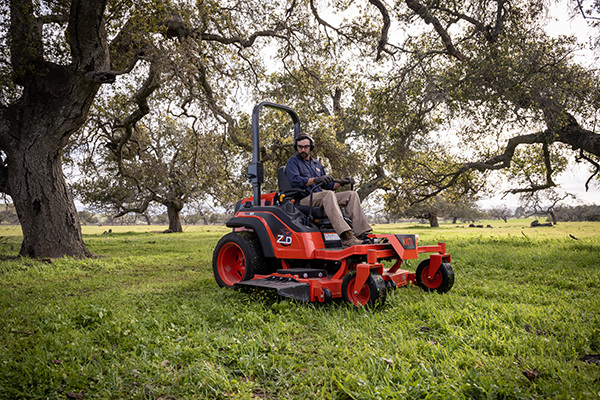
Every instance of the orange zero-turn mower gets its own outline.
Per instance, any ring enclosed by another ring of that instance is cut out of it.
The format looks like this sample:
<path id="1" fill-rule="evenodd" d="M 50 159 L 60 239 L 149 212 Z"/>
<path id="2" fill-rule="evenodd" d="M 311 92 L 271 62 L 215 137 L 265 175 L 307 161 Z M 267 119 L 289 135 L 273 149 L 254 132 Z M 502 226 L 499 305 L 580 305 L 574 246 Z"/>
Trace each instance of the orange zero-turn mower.
<path id="1" fill-rule="evenodd" d="M 314 301 L 323 302 L 342 297 L 351 304 L 358 306 L 384 304 L 388 290 L 413 283 L 428 291 L 447 292 L 454 284 L 454 272 L 450 264 L 452 256 L 447 253 L 445 243 L 428 246 L 419 246 L 415 234 L 369 234 L 369 243 L 343 248 L 341 242 L 322 208 L 300 206 L 298 197 L 303 190 L 291 186 L 285 172 L 285 167 L 280 168 L 278 174 L 279 192 L 260 194 L 263 181 L 263 165 L 260 160 L 259 129 L 259 111 L 265 106 L 287 112 L 294 122 L 294 138 L 300 134 L 300 123 L 297 113 L 289 107 L 268 102 L 263 102 L 255 106 L 252 117 L 253 160 L 248 169 L 249 180 L 254 189 L 254 196 L 243 199 L 236 204 L 235 215 L 225 224 L 233 230 L 221 238 L 215 248 L 213 256 L 213 273 L 220 287 L 274 290 L 278 295 L 302 301 Z M 403 260 L 418 259 L 420 253 L 431 253 L 428 259 L 424 259 L 413 273 L 401 268 Z M 392 267 L 384 267 L 383 261 Z"/>

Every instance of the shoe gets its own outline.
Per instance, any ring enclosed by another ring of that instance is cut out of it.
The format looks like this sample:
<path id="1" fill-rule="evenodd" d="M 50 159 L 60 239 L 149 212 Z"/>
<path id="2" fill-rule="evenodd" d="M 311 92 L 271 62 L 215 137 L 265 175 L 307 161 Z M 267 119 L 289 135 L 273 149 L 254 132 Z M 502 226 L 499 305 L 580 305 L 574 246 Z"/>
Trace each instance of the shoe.
<path id="1" fill-rule="evenodd" d="M 343 233 L 342 233 L 341 237 L 342 247 L 347 248 L 345 247 L 350 247 L 356 245 L 361 245 L 362 241 L 357 238 L 353 235 L 351 231 L 347 231 Z"/>

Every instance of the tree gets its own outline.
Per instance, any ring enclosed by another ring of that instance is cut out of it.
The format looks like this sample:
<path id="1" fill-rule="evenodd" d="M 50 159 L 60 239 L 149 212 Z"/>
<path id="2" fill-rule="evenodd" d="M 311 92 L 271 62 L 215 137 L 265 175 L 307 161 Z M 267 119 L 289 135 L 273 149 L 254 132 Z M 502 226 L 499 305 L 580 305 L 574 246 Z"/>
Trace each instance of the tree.
<path id="1" fill-rule="evenodd" d="M 371 152 L 379 157 L 373 164 L 380 177 L 381 187 L 409 184 L 416 201 L 422 201 L 448 190 L 470 193 L 482 190 L 486 179 L 494 172 L 511 170 L 509 174 L 515 177 L 515 167 L 519 168 L 518 179 L 511 179 L 510 194 L 531 193 L 556 187 L 555 177 L 565 170 L 568 160 L 585 161 L 591 168 L 587 188 L 600 178 L 600 135 L 585 126 L 594 126 L 600 102 L 597 72 L 593 68 L 577 65 L 573 56 L 580 48 L 574 37 L 551 37 L 544 30 L 546 3 L 542 1 L 501 0 L 439 1 L 399 0 L 389 6 L 378 0 L 370 2 L 379 15 L 379 22 L 368 9 L 349 24 L 335 27 L 319 15 L 318 7 L 311 1 L 311 7 L 323 31 L 345 43 L 376 49 L 375 59 L 381 61 L 376 72 L 365 77 L 367 89 L 358 119 L 368 123 L 356 131 L 370 138 L 370 131 L 389 144 L 383 152 L 378 149 Z M 578 9 L 596 22 L 598 1 L 577 1 Z M 418 163 L 427 172 L 397 180 L 397 171 Z M 459 135 L 457 141 L 434 147 L 434 140 L 444 140 L 444 131 Z M 436 163 L 431 157 L 423 162 L 423 154 L 435 152 L 452 162 Z M 344 13 L 346 4 L 339 4 L 335 11 Z M 381 135 L 382 129 L 370 129 L 379 126 L 389 131 Z M 388 157 L 382 157 L 386 149 Z"/>
<path id="2" fill-rule="evenodd" d="M 20 255 L 34 257 L 56 257 L 64 255 L 83 257 L 91 255 L 84 242 L 76 209 L 62 172 L 63 152 L 74 132 L 81 128 L 101 85 L 115 82 L 116 77 L 136 73 L 144 78 L 137 80 L 130 112 L 108 130 L 108 136 L 121 150 L 130 138 L 135 124 L 149 112 L 148 99 L 160 85 L 162 68 L 166 65 L 181 65 L 165 62 L 161 45 L 166 35 L 184 44 L 200 44 L 187 50 L 196 53 L 192 86 L 201 87 L 201 99 L 221 120 L 230 123 L 231 119 L 223 112 L 209 82 L 210 62 L 217 71 L 228 57 L 237 57 L 252 73 L 252 63 L 247 61 L 243 49 L 252 47 L 258 38 L 278 36 L 276 22 L 267 21 L 274 9 L 245 2 L 231 5 L 199 2 L 195 8 L 183 3 L 176 9 L 170 2 L 145 0 L 119 2 L 70 0 L 60 1 L 11 0 L 8 4 L 2 3 L 1 36 L 3 59 L 1 66 L 2 100 L 0 107 L 0 190 L 12 197 L 24 232 Z M 199 28 L 187 28 L 184 17 L 199 21 Z M 273 26 L 272 30 L 259 29 L 248 33 L 258 26 Z M 233 50 L 221 52 L 213 51 L 219 48 Z M 181 98 L 195 94 L 187 92 Z"/>
<path id="3" fill-rule="evenodd" d="M 388 212 L 409 218 L 416 218 L 429 221 L 430 227 L 439 227 L 439 218 L 450 218 L 454 224 L 459 219 L 466 221 L 474 221 L 481 218 L 482 214 L 476 206 L 476 197 L 460 196 L 451 197 L 449 193 L 429 198 L 425 201 L 413 202 L 405 198 L 405 193 L 401 192 L 388 191 L 384 196 L 385 207 Z"/>
<path id="4" fill-rule="evenodd" d="M 92 152 L 86 150 L 87 157 L 83 159 L 80 168 L 85 176 L 73 184 L 75 192 L 82 198 L 84 203 L 91 205 L 98 210 L 112 213 L 116 218 L 131 212 L 144 215 L 152 203 L 159 203 L 167 208 L 168 223 L 170 232 L 182 232 L 180 212 L 188 201 L 204 197 L 214 191 L 218 194 L 219 181 L 228 175 L 224 172 L 227 161 L 218 150 L 220 138 L 209 135 L 202 135 L 166 116 L 156 113 L 146 119 L 146 123 L 139 122 L 133 131 L 131 137 L 117 156 L 114 146 L 105 146 Z"/>
<path id="5" fill-rule="evenodd" d="M 408 61 L 397 65 L 395 82 L 406 82 L 417 70 L 428 83 L 423 89 L 423 101 L 434 106 L 431 110 L 444 119 L 454 121 L 462 156 L 472 155 L 450 171 L 444 166 L 419 182 L 422 197 L 434 196 L 451 187 L 472 171 L 487 172 L 505 170 L 520 162 L 524 184 L 510 188 L 511 193 L 530 193 L 554 187 L 556 175 L 565 169 L 567 157 L 587 161 L 592 169 L 591 178 L 597 177 L 600 153 L 600 135 L 584 126 L 592 126 L 600 103 L 597 72 L 574 63 L 573 56 L 578 47 L 573 37 L 549 37 L 539 22 L 544 14 L 544 1 L 526 2 L 511 0 L 451 2 L 447 1 L 423 2 L 416 0 L 398 2 L 407 21 L 418 18 L 432 28 L 417 36 L 409 36 L 401 46 L 389 43 L 383 49 L 389 53 L 405 55 Z"/>
<path id="6" fill-rule="evenodd" d="M 79 211 L 78 214 L 80 220 L 82 224 L 86 224 L 88 225 L 93 224 L 97 224 L 99 220 L 97 216 L 93 213 L 88 211 Z"/>
<path id="7" fill-rule="evenodd" d="M 530 210 L 527 216 L 538 215 L 549 215 L 552 221 L 553 226 L 558 222 L 556 211 L 561 205 L 563 201 L 569 198 L 574 198 L 574 196 L 564 192 L 560 192 L 555 189 L 549 189 L 547 190 L 521 194 L 520 199 L 520 203 L 525 210 Z"/>
<path id="8" fill-rule="evenodd" d="M 510 210 L 505 206 L 501 206 L 503 207 L 496 207 L 489 210 L 488 209 L 488 214 L 490 218 L 497 219 L 501 219 L 506 223 L 511 214 Z"/>
<path id="9" fill-rule="evenodd" d="M 455 224 L 459 220 L 466 222 L 469 221 L 474 222 L 482 218 L 484 214 L 479 208 L 476 203 L 477 199 L 476 197 L 471 197 L 463 196 L 456 199 L 449 204 L 449 209 L 447 215 L 448 218 L 452 219 L 452 223 Z"/>
<path id="10" fill-rule="evenodd" d="M 0 168 L 0 190 L 12 197 L 23 232 L 23 240 L 20 255 L 35 257 L 54 257 L 65 255 L 80 257 L 91 255 L 83 240 L 76 209 L 62 173 L 62 152 L 70 137 L 83 123 L 88 110 L 101 84 L 114 81 L 115 76 L 111 68 L 103 17 L 106 1 L 91 2 L 74 0 L 69 8 L 62 3 L 51 3 L 43 10 L 31 0 L 11 0 L 8 6 L 10 25 L 7 39 L 10 50 L 10 63 L 3 64 L 3 74 L 12 73 L 12 82 L 3 81 L 12 91 L 3 88 L 5 104 L 0 107 L 0 147 L 3 156 Z M 71 62 L 63 64 L 46 60 L 43 34 L 44 26 L 53 23 L 68 23 L 66 31 Z"/>
<path id="11" fill-rule="evenodd" d="M 596 205 L 580 205 L 573 207 L 561 206 L 556 208 L 557 219 L 560 221 L 600 221 L 600 206 Z"/>

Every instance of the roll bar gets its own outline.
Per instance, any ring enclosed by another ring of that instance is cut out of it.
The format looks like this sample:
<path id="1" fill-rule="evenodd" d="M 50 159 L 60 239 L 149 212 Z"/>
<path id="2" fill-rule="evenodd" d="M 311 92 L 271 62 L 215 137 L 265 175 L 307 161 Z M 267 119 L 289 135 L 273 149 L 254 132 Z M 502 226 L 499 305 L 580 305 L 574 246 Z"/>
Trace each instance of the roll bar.
<path id="1" fill-rule="evenodd" d="M 265 106 L 287 112 L 290 116 L 294 124 L 294 140 L 300 133 L 300 121 L 298 115 L 292 108 L 274 103 L 265 101 L 258 104 L 254 107 L 252 114 L 252 133 L 253 155 L 251 164 L 248 167 L 248 177 L 250 182 L 253 186 L 254 194 L 254 206 L 260 206 L 261 189 L 261 185 L 264 181 L 264 175 L 263 164 L 260 159 L 259 117 L 260 109 Z"/>

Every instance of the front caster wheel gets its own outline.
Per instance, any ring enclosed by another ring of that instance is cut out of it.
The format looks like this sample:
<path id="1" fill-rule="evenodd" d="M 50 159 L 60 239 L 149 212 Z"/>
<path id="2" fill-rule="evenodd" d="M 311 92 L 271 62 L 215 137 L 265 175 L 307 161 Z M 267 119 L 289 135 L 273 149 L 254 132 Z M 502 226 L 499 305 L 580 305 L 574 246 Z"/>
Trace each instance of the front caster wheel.
<path id="1" fill-rule="evenodd" d="M 342 282 L 342 293 L 344 300 L 356 306 L 375 306 L 384 305 L 387 293 L 386 289 L 386 285 L 380 274 L 371 273 L 362 288 L 355 288 L 354 285 L 356 278 L 356 271 L 350 271 L 344 278 Z"/>
<path id="2" fill-rule="evenodd" d="M 430 259 L 425 259 L 417 266 L 416 275 L 417 283 L 424 291 L 435 291 L 439 293 L 444 293 L 449 291 L 452 287 L 454 283 L 454 272 L 450 264 L 443 261 L 437 272 L 432 277 L 429 273 Z"/>

